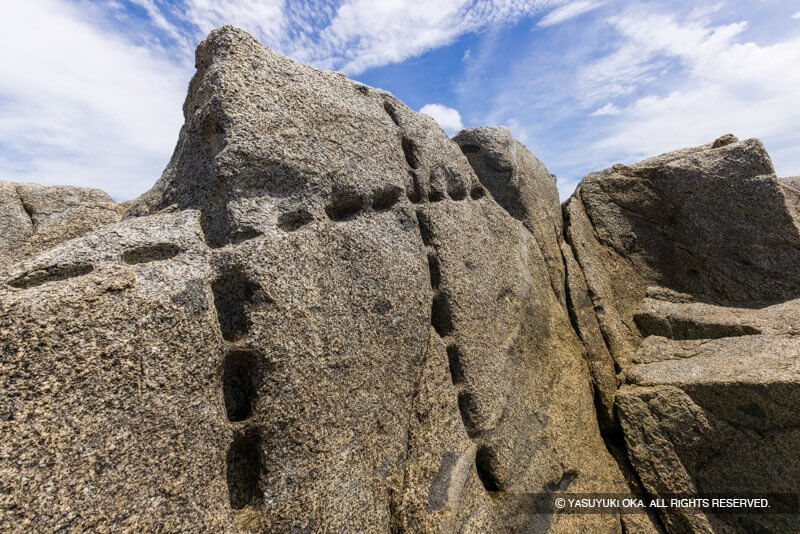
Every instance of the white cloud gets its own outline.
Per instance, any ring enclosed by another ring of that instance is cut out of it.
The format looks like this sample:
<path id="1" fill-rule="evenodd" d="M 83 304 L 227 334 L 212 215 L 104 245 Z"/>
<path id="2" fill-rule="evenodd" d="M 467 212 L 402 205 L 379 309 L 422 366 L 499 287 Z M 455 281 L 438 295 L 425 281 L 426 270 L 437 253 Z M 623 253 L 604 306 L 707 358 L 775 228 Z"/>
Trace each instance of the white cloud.
<path id="1" fill-rule="evenodd" d="M 349 74 L 357 74 L 369 68 L 399 62 L 451 42 L 466 33 L 514 22 L 564 0 L 388 0 L 382 1 L 366 0 L 320 1 L 312 4 L 302 0 L 184 0 L 181 9 L 158 2 L 160 13 L 152 13 L 153 0 L 133 0 L 146 8 L 156 25 L 163 27 L 164 12 L 180 19 L 193 30 L 194 40 L 201 38 L 214 27 L 229 24 L 241 27 L 269 46 L 294 57 L 321 67 L 341 70 Z"/>
<path id="2" fill-rule="evenodd" d="M 724 132 L 733 132 L 742 137 L 761 137 L 770 148 L 775 147 L 775 161 L 778 171 L 791 174 L 800 171 L 800 161 L 781 155 L 793 153 L 792 147 L 800 146 L 800 72 L 796 67 L 800 62 L 800 37 L 765 45 L 740 40 L 740 36 L 747 24 L 739 23 L 714 27 L 696 22 L 681 23 L 672 16 L 638 14 L 619 18 L 614 24 L 623 41 L 622 48 L 641 48 L 646 50 L 642 57 L 643 63 L 659 54 L 679 63 L 679 79 L 667 94 L 648 92 L 635 98 L 602 139 L 594 144 L 593 148 L 634 158 L 654 154 L 679 147 L 708 142 Z M 609 73 L 609 81 L 614 82 L 613 73 Z"/>
<path id="3" fill-rule="evenodd" d="M 603 106 L 597 109 L 591 113 L 591 116 L 607 116 L 618 115 L 623 111 L 613 103 L 608 103 Z"/>
<path id="4" fill-rule="evenodd" d="M 280 42 L 284 37 L 287 31 L 287 19 L 283 0 L 186 0 L 185 18 L 195 25 L 203 36 L 215 28 L 227 24 L 248 29 L 252 33 L 264 41 L 270 43 Z"/>
<path id="5" fill-rule="evenodd" d="M 462 121 L 458 110 L 439 104 L 433 103 L 424 105 L 419 111 L 434 118 L 441 127 L 451 136 L 463 129 Z"/>
<path id="6" fill-rule="evenodd" d="M 663 70 L 669 58 L 685 59 L 695 57 L 706 63 L 714 63 L 715 56 L 729 46 L 732 40 L 746 29 L 748 23 L 740 22 L 713 28 L 707 27 L 703 21 L 697 20 L 684 24 L 679 24 L 672 15 L 635 13 L 609 19 L 620 38 L 618 48 L 606 56 L 583 67 L 580 72 L 578 83 L 581 99 L 586 106 L 606 99 L 633 94 L 639 87 L 663 76 Z"/>
<path id="7" fill-rule="evenodd" d="M 547 14 L 537 25 L 544 27 L 555 25 L 595 9 L 600 7 L 606 3 L 606 1 L 581 0 L 572 2 L 557 8 Z"/>
<path id="8" fill-rule="evenodd" d="M 630 162 L 678 148 L 710 142 L 723 133 L 731 132 L 742 138 L 761 137 L 769 151 L 779 175 L 800 175 L 800 69 L 800 37 L 785 16 L 781 19 L 735 8 L 729 1 L 723 9 L 697 9 L 697 4 L 689 1 L 666 8 L 660 3 L 607 3 L 609 14 L 583 20 L 578 40 L 571 31 L 549 32 L 541 39 L 533 39 L 526 47 L 513 51 L 512 63 L 498 70 L 497 55 L 509 52 L 489 34 L 472 48 L 474 60 L 459 84 L 457 108 L 470 110 L 470 117 L 482 124 L 508 124 L 515 136 L 525 137 L 525 143 L 557 176 L 562 199 L 570 194 L 583 175 L 619 162 Z"/>
<path id="9" fill-rule="evenodd" d="M 799 11 L 793 15 L 792 16 L 793 19 L 800 19 L 800 11 Z"/>
<path id="10" fill-rule="evenodd" d="M 38 0 L 34 2 L 15 2 L 6 4 L 0 30 L 0 176 L 9 180 L 99 186 L 118 198 L 128 198 L 145 190 L 160 174 L 174 145 L 181 120 L 181 105 L 189 73 L 184 67 L 146 48 L 133 45 L 114 33 L 104 30 L 92 11 L 52 0 Z"/>

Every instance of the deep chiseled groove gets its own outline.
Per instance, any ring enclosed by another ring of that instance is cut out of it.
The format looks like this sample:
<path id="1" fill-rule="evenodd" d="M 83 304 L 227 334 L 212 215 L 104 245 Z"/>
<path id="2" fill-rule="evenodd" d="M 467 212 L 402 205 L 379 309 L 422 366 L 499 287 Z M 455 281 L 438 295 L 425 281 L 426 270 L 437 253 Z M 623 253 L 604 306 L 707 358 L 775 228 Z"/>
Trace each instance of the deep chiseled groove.
<path id="1" fill-rule="evenodd" d="M 250 322 L 247 312 L 248 306 L 255 302 L 257 295 L 263 300 L 268 298 L 262 294 L 260 287 L 248 279 L 246 275 L 238 268 L 232 268 L 224 271 L 212 284 L 212 290 L 219 323 L 223 338 L 228 341 L 237 341 L 249 332 Z"/>
<path id="2" fill-rule="evenodd" d="M 395 186 L 390 186 L 378 189 L 373 192 L 372 199 L 372 208 L 376 211 L 384 211 L 392 208 L 399 200 L 402 193 L 402 188 Z"/>
<path id="3" fill-rule="evenodd" d="M 365 207 L 365 200 L 362 194 L 349 190 L 337 190 L 332 194 L 330 202 L 326 207 L 325 211 L 330 220 L 339 222 L 349 220 L 355 217 Z"/>
<path id="4" fill-rule="evenodd" d="M 401 143 L 405 158 L 409 166 L 413 169 L 419 168 L 420 164 L 417 145 L 410 139 L 406 137 L 403 137 Z"/>
<path id="5" fill-rule="evenodd" d="M 478 411 L 476 402 L 472 393 L 468 391 L 461 391 L 458 395 L 458 404 L 459 410 L 465 430 L 470 438 L 476 438 L 480 433 L 477 422 L 478 416 Z"/>
<path id="6" fill-rule="evenodd" d="M 436 254 L 432 252 L 428 252 L 427 258 L 430 276 L 430 284 L 433 289 L 438 289 L 441 281 L 441 273 L 439 263 Z"/>
<path id="7" fill-rule="evenodd" d="M 227 455 L 226 476 L 231 509 L 240 510 L 248 506 L 256 506 L 262 495 L 260 487 L 260 479 L 263 469 L 262 453 L 260 449 L 261 443 L 260 437 L 257 432 L 252 431 L 247 433 L 237 435 L 229 448 Z"/>
<path id="8" fill-rule="evenodd" d="M 451 380 L 455 386 L 464 382 L 464 372 L 461 352 L 458 346 L 454 344 L 449 344 L 446 349 Z"/>
<path id="9" fill-rule="evenodd" d="M 497 461 L 494 453 L 488 446 L 481 446 L 477 449 L 475 463 L 478 476 L 487 492 L 498 492 L 503 490 L 503 486 L 496 474 L 494 465 Z"/>
<path id="10" fill-rule="evenodd" d="M 297 210 L 281 214 L 278 218 L 277 224 L 280 229 L 286 232 L 292 232 L 299 229 L 313 221 L 313 215 L 306 210 L 302 209 Z"/>
<path id="11" fill-rule="evenodd" d="M 454 329 L 452 313 L 451 307 L 445 294 L 438 290 L 432 301 L 431 323 L 437 333 L 440 337 L 444 337 L 452 333 Z"/>
<path id="12" fill-rule="evenodd" d="M 248 350 L 232 350 L 226 354 L 223 366 L 223 393 L 228 421 L 235 422 L 243 421 L 252 415 L 259 387 L 261 362 L 258 354 Z"/>
<path id="13" fill-rule="evenodd" d="M 396 109 L 392 103 L 388 102 L 384 102 L 383 107 L 386 112 L 396 126 L 399 126 L 400 124 L 397 114 Z"/>
<path id="14" fill-rule="evenodd" d="M 42 285 L 51 282 L 61 281 L 89 274 L 94 270 L 93 265 L 83 264 L 75 265 L 56 265 L 29 272 L 23 275 L 17 277 L 7 282 L 9 286 L 20 289 L 26 289 Z"/>
<path id="15" fill-rule="evenodd" d="M 619 421 L 615 420 L 606 425 L 598 425 L 601 437 L 608 452 L 614 460 L 622 474 L 626 484 L 633 494 L 649 495 L 630 461 L 622 430 L 619 425 Z M 565 203 L 561 210 L 563 224 L 562 229 L 562 237 L 565 243 L 572 251 L 577 269 L 586 276 L 580 256 L 573 242 L 570 231 L 572 223 L 569 211 Z M 621 372 L 620 364 L 613 356 L 612 344 L 605 329 L 601 325 L 596 313 L 594 313 L 605 348 L 611 356 L 616 375 Z M 647 514 L 651 521 L 659 527 L 662 532 L 667 531 L 660 514 L 647 510 Z M 601 404 L 599 391 L 596 383 L 593 381 L 595 413 L 599 414 L 598 404 Z M 570 316 L 577 318 L 577 313 L 571 298 L 567 295 L 566 302 Z M 587 283 L 586 289 L 591 302 L 595 303 L 598 299 Z M 563 267 L 568 271 L 569 267 L 566 257 L 562 254 Z M 577 322 L 572 325 L 576 332 L 581 331 Z M 569 291 L 569 278 L 565 287 L 565 291 Z M 587 344 L 582 339 L 582 344 Z"/>
<path id="16" fill-rule="evenodd" d="M 125 251 L 121 257 L 124 262 L 128 264 L 138 264 L 164 260 L 172 258 L 182 252 L 182 249 L 176 245 L 171 243 L 156 243 L 141 246 Z"/>
<path id="17" fill-rule="evenodd" d="M 675 340 L 686 340 L 717 339 L 729 337 L 736 337 L 761 334 L 763 332 L 758 328 L 743 324 L 731 324 L 693 321 L 689 319 L 677 318 L 666 318 L 650 313 L 638 313 L 633 316 L 640 333 L 645 337 L 652 336 L 660 336 Z"/>

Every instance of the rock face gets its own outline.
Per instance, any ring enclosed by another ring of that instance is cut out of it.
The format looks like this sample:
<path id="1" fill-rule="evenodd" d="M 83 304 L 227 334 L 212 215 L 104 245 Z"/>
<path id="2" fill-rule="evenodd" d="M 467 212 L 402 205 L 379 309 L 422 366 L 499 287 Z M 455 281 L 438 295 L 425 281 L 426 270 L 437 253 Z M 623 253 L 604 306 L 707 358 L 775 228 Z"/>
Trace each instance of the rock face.
<path id="1" fill-rule="evenodd" d="M 124 218 L 12 264 L 3 272 L 0 299 L 3 348 L 3 529 L 267 531 L 464 532 L 575 531 L 620 532 L 620 517 L 534 514 L 532 495 L 554 489 L 576 491 L 625 490 L 625 481 L 599 434 L 583 350 L 564 305 L 563 267 L 558 263 L 560 226 L 554 181 L 539 162 L 505 132 L 472 131 L 473 154 L 500 154 L 517 181 L 505 184 L 482 170 L 428 117 L 414 113 L 389 94 L 291 61 L 266 49 L 240 30 L 226 28 L 213 32 L 197 51 L 197 68 L 184 108 L 186 119 L 173 159 L 153 189 L 129 205 Z"/>
<path id="2" fill-rule="evenodd" d="M 769 157 L 758 140 L 739 141 L 729 134 L 708 145 L 667 154 L 630 166 L 619 165 L 587 176 L 564 207 L 567 238 L 583 276 L 570 277 L 570 295 L 589 296 L 573 300 L 577 324 L 589 352 L 612 358 L 622 385 L 616 393 L 616 407 L 629 458 L 645 489 L 651 493 L 792 492 L 800 485 L 800 470 L 797 396 L 800 391 L 800 278 L 796 267 L 800 258 L 800 225 L 794 181 L 776 179 Z M 796 516 L 742 516 L 666 513 L 661 518 L 670 532 L 794 531 L 798 525 Z M 606 372 L 592 373 L 603 400 L 613 398 Z"/>
<path id="3" fill-rule="evenodd" d="M 122 211 L 105 192 L 95 189 L 15 183 L 0 181 L 0 226 L 3 230 L 0 240 L 0 267 L 6 266 L 94 229 L 121 220 Z"/>
<path id="4" fill-rule="evenodd" d="M 197 70 L 184 106 L 185 122 L 172 159 L 154 187 L 137 200 L 118 206 L 100 191 L 0 183 L 0 246 L 5 256 L 0 270 L 0 531 L 391 532 L 654 532 L 792 526 L 787 519 L 723 519 L 701 516 L 544 513 L 539 494 L 557 492 L 675 492 L 796 489 L 797 322 L 798 188 L 794 179 L 777 180 L 761 143 L 725 137 L 709 145 L 589 175 L 561 212 L 553 175 L 504 128 L 474 128 L 450 140 L 431 118 L 415 113 L 388 93 L 302 65 L 266 49 L 242 31 L 228 27 L 213 31 L 197 50 Z"/>

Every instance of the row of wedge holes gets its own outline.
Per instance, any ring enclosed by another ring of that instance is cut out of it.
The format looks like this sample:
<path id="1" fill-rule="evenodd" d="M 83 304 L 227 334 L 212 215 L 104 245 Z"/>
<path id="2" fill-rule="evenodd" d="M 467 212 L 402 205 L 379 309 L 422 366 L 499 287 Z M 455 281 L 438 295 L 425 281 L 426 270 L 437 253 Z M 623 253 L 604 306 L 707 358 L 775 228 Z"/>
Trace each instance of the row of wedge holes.
<path id="1" fill-rule="evenodd" d="M 228 450 L 226 461 L 226 476 L 231 509 L 239 510 L 257 503 L 261 498 L 260 480 L 264 464 L 262 456 L 260 435 L 257 428 L 247 423 L 256 410 L 257 398 L 267 363 L 261 354 L 250 348 L 245 343 L 251 327 L 248 308 L 253 305 L 271 302 L 258 285 L 250 281 L 241 269 L 234 267 L 224 269 L 212 285 L 216 310 L 225 348 L 222 369 L 223 398 L 228 421 L 235 425 L 234 438 Z"/>
<path id="2" fill-rule="evenodd" d="M 461 360 L 461 350 L 452 338 L 454 328 L 452 311 L 449 299 L 441 287 L 441 268 L 434 242 L 432 223 L 422 210 L 417 210 L 417 219 L 420 233 L 426 250 L 431 286 L 434 293 L 431 309 L 431 324 L 437 334 L 445 344 L 452 384 L 459 389 L 458 398 L 458 406 L 467 435 L 472 439 L 477 438 L 479 433 L 472 415 L 475 411 L 473 394 L 463 388 L 464 378 L 464 371 Z M 492 450 L 482 444 L 477 450 L 475 462 L 478 475 L 485 489 L 489 492 L 497 492 L 503 489 L 491 466 L 494 460 Z"/>

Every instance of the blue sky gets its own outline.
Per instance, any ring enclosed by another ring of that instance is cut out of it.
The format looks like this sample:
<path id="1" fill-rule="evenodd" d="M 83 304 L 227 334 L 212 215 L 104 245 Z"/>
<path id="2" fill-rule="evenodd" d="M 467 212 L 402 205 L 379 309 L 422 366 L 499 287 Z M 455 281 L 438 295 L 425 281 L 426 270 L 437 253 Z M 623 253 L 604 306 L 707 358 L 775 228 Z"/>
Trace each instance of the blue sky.
<path id="1" fill-rule="evenodd" d="M 391 91 L 411 107 L 433 115 L 448 133 L 476 125 L 505 125 L 557 175 L 562 199 L 569 195 L 583 175 L 618 162 L 630 162 L 673 149 L 708 142 L 726 132 L 763 139 L 781 176 L 800 175 L 800 2 L 783 0 L 722 1 L 522 0 L 344 0 L 340 2 L 299 0 L 6 0 L 0 25 L 0 180 L 101 187 L 118 200 L 131 199 L 148 189 L 160 174 L 173 149 L 182 120 L 181 106 L 193 68 L 193 49 L 210 29 L 228 23 L 245 28 L 263 43 L 304 62 L 341 71 L 356 80 Z"/>

